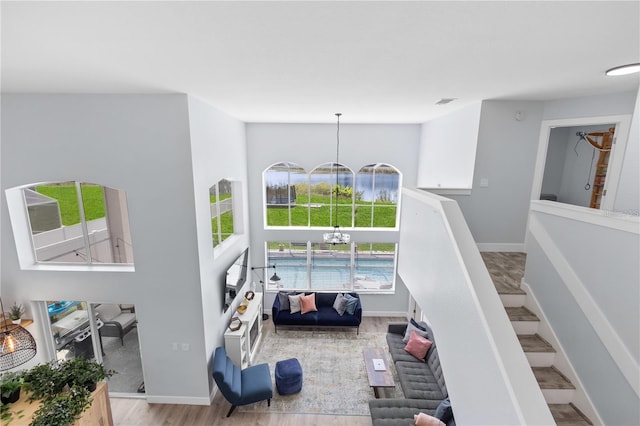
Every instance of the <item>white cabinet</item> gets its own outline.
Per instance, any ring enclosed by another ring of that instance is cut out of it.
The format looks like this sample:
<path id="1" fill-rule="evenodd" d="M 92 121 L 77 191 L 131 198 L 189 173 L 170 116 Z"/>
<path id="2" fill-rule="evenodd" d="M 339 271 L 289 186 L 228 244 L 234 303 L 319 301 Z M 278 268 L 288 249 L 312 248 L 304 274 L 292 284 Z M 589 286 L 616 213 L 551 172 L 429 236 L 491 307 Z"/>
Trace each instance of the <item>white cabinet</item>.
<path id="1" fill-rule="evenodd" d="M 227 354 L 237 366 L 243 369 L 252 364 L 258 346 L 262 335 L 262 293 L 255 293 L 255 297 L 250 301 L 247 309 L 244 314 L 240 314 L 236 311 L 233 316 L 238 317 L 242 323 L 240 329 L 233 331 L 227 329 L 224 335 L 225 339 L 225 347 Z"/>

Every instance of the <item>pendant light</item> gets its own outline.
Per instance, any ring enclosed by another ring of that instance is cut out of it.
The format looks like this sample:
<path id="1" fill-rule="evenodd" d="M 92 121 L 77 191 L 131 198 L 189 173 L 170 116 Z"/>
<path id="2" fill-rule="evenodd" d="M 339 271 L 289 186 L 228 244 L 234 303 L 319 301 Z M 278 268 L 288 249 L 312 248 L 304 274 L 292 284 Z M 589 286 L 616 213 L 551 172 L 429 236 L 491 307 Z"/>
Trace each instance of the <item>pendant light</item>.
<path id="1" fill-rule="evenodd" d="M 335 113 L 337 120 L 337 137 L 336 160 L 335 164 L 336 172 L 336 177 L 335 194 L 334 198 L 335 202 L 335 223 L 333 231 L 323 234 L 323 239 L 324 243 L 335 245 L 336 244 L 348 244 L 350 241 L 350 235 L 345 233 L 341 232 L 338 222 L 338 205 L 337 201 L 339 189 L 339 158 L 340 126 L 340 119 L 341 113 Z"/>
<path id="2" fill-rule="evenodd" d="M 25 363 L 33 358 L 36 354 L 36 344 L 32 335 L 25 329 L 17 324 L 11 324 L 10 321 L 3 316 L 1 317 L 0 342 L 0 371 L 5 371 Z M 4 314 L 4 309 L 0 298 L 0 307 Z"/>

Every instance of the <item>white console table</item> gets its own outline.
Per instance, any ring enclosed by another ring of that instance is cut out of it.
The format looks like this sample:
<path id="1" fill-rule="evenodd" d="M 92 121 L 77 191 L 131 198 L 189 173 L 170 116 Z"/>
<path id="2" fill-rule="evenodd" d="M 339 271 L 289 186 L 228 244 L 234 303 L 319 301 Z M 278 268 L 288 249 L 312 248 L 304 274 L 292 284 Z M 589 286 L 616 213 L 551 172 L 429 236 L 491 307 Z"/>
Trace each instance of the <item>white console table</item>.
<path id="1" fill-rule="evenodd" d="M 227 329 L 224 335 L 225 341 L 225 347 L 227 354 L 237 366 L 243 369 L 251 365 L 253 360 L 262 335 L 262 293 L 255 293 L 254 298 L 249 302 L 248 307 L 244 314 L 240 314 L 236 311 L 233 315 L 239 318 L 242 323 L 240 329 L 233 331 Z"/>

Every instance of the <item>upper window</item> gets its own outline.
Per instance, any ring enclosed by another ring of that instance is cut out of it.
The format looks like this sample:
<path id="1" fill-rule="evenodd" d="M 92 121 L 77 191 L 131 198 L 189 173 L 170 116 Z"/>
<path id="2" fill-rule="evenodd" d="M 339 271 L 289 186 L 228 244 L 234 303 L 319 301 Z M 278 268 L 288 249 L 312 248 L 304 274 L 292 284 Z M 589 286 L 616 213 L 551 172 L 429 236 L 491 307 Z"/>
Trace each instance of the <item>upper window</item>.
<path id="1" fill-rule="evenodd" d="M 210 202 L 210 208 L 212 220 L 212 238 L 214 247 L 218 245 L 229 237 L 234 233 L 233 191 L 232 182 L 226 179 L 222 179 L 210 188 L 209 192 Z"/>
<path id="2" fill-rule="evenodd" d="M 385 164 L 373 164 L 365 166 L 356 174 L 343 164 L 329 163 L 318 166 L 308 174 L 302 167 L 292 163 L 279 163 L 264 171 L 265 214 L 267 226 L 294 226 L 327 227 L 335 226 L 360 228 L 364 227 L 393 228 L 397 226 L 397 207 L 401 182 L 400 173 L 392 166 Z"/>
<path id="3" fill-rule="evenodd" d="M 71 182 L 41 184 L 22 188 L 24 200 L 28 214 L 31 236 L 36 262 L 99 264 L 133 264 L 133 256 L 126 198 L 126 194 L 122 191 L 91 183 Z"/>

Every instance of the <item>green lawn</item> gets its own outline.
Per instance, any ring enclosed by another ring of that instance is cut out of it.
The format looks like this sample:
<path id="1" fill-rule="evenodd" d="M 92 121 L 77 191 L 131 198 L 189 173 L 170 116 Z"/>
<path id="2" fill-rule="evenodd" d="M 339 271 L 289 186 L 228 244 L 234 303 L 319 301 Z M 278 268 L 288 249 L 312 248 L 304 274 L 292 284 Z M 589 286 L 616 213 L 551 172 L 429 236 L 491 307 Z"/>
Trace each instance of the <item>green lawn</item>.
<path id="1" fill-rule="evenodd" d="M 67 183 L 69 184 L 49 185 L 36 186 L 36 192 L 43 194 L 58 201 L 61 215 L 62 224 L 68 226 L 80 223 L 80 215 L 75 183 Z M 87 221 L 105 217 L 104 197 L 102 185 L 81 184 L 81 189 L 84 207 L 85 217 Z"/>

